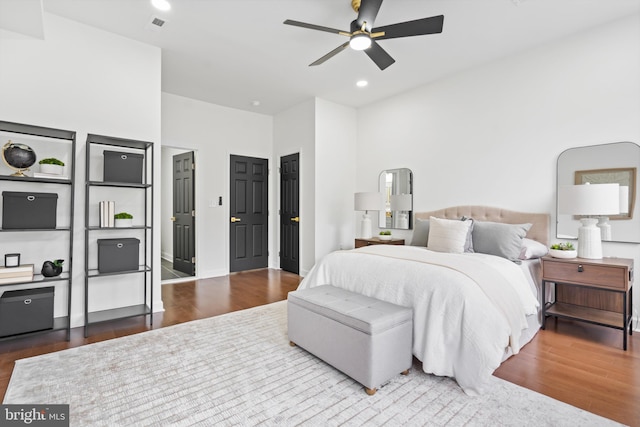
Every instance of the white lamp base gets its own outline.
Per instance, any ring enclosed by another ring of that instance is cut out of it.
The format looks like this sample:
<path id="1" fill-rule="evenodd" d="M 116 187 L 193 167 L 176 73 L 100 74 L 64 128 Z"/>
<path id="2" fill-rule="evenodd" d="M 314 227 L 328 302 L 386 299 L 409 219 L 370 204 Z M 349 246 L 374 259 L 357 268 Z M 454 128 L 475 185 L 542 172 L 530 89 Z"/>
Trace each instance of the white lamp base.
<path id="1" fill-rule="evenodd" d="M 361 230 L 361 238 L 365 239 L 369 239 L 372 238 L 372 224 L 370 216 L 366 213 L 362 215 Z"/>
<path id="2" fill-rule="evenodd" d="M 595 218 L 583 218 L 581 221 L 582 225 L 578 230 L 578 258 L 597 259 L 602 259 L 602 254 L 601 231 L 595 224 L 599 221 Z"/>
<path id="3" fill-rule="evenodd" d="M 409 228 L 408 221 L 408 214 L 406 213 L 398 213 L 397 229 L 398 228 L 403 229 L 407 229 Z"/>
<path id="4" fill-rule="evenodd" d="M 601 240 L 605 241 L 606 240 L 608 241 L 612 239 L 611 226 L 608 222 L 609 218 L 605 216 L 601 216 L 603 217 L 599 217 L 598 223 L 597 225 L 601 232 Z"/>

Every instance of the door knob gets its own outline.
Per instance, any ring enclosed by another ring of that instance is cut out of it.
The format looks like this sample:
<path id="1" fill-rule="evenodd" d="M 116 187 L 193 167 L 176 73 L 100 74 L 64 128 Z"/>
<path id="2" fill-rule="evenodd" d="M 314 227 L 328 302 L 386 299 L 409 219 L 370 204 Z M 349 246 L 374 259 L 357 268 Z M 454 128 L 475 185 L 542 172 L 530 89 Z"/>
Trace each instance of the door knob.
<path id="1" fill-rule="evenodd" d="M 294 217 L 290 219 L 292 221 L 298 223 L 300 222 L 300 218 L 298 217 Z"/>
<path id="2" fill-rule="evenodd" d="M 240 218 L 232 217 L 231 216 L 231 222 L 233 223 L 242 221 L 241 220 Z"/>
<path id="3" fill-rule="evenodd" d="M 175 222 L 176 221 L 176 217 L 174 216 L 173 215 L 170 219 L 170 220 Z"/>

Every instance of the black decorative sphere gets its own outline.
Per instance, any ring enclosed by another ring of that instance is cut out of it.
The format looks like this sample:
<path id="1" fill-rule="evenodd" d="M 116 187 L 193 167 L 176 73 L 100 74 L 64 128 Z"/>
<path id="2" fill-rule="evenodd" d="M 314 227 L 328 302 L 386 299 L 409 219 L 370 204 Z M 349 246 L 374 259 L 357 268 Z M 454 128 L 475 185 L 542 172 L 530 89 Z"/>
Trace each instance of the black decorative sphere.
<path id="1" fill-rule="evenodd" d="M 4 161 L 11 167 L 20 170 L 26 169 L 33 165 L 36 161 L 36 155 L 32 148 L 24 144 L 9 142 L 3 146 L 2 153 Z"/>

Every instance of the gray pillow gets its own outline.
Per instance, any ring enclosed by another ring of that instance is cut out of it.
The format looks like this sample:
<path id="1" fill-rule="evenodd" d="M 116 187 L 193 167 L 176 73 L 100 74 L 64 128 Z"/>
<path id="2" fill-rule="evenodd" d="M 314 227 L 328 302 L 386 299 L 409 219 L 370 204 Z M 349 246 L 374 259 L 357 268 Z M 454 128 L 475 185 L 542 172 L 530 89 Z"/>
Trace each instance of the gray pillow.
<path id="1" fill-rule="evenodd" d="M 523 240 L 527 232 L 531 227 L 531 223 L 523 224 L 509 224 L 490 222 L 475 221 L 472 235 L 474 252 L 476 252 L 494 255 L 513 260 L 518 260 L 523 246 Z"/>
<path id="2" fill-rule="evenodd" d="M 423 219 L 416 219 L 415 221 L 414 228 L 410 245 L 413 246 L 419 246 L 426 247 L 427 245 L 430 226 L 429 220 Z"/>

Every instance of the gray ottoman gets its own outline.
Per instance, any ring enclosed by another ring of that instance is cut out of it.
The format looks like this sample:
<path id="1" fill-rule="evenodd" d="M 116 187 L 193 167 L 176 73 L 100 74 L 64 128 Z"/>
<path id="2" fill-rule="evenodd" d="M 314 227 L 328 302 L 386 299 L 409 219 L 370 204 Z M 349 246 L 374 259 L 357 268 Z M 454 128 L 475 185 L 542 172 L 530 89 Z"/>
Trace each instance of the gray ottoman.
<path id="1" fill-rule="evenodd" d="M 407 374 L 412 364 L 412 309 L 385 302 L 329 285 L 324 285 L 288 293 L 288 333 L 291 345 L 298 345 L 364 385 L 368 394 L 373 395 L 378 387 L 399 373 Z"/>

